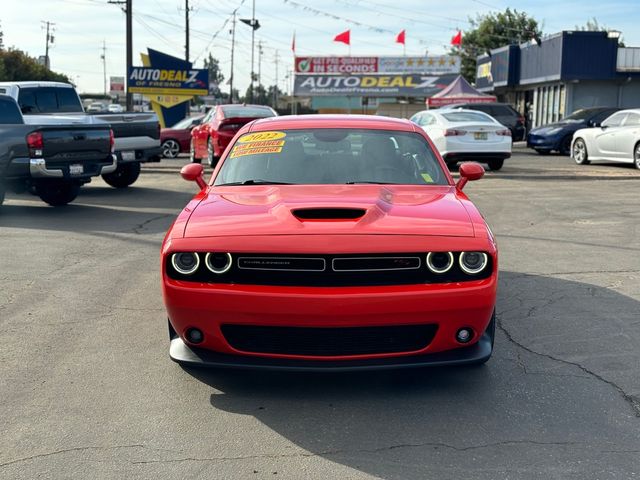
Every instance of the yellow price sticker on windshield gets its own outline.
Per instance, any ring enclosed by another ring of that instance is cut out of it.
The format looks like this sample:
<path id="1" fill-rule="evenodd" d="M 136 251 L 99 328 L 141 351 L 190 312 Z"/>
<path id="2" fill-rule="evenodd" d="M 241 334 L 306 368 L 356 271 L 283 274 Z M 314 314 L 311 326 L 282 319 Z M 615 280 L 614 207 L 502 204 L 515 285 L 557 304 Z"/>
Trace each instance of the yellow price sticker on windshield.
<path id="1" fill-rule="evenodd" d="M 434 183 L 434 182 L 431 176 L 427 173 L 422 173 L 421 175 L 423 179 L 426 183 Z"/>
<path id="2" fill-rule="evenodd" d="M 277 140 L 286 137 L 286 133 L 278 131 L 267 131 L 263 132 L 257 132 L 244 135 L 238 139 L 237 143 L 246 143 L 259 142 L 273 140 Z"/>

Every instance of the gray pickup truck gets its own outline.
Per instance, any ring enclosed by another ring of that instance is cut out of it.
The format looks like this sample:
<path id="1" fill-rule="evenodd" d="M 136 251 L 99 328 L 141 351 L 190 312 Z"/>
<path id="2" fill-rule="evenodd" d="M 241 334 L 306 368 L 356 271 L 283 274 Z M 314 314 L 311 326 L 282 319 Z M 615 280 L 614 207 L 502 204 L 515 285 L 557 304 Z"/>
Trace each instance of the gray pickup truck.
<path id="1" fill-rule="evenodd" d="M 110 185 L 117 188 L 124 188 L 134 183 L 140 174 L 141 162 L 159 162 L 161 158 L 160 135 L 160 126 L 155 113 L 86 113 L 74 88 L 71 84 L 56 82 L 34 81 L 32 82 L 0 82 L 0 93 L 13 97 L 18 103 L 27 123 L 39 124 L 74 123 L 87 125 L 105 123 L 111 126 L 115 136 L 115 153 L 118 159 L 118 165 L 114 172 L 103 175 L 103 179 Z"/>
<path id="2" fill-rule="evenodd" d="M 77 195 L 82 184 L 90 182 L 91 177 L 111 174 L 116 170 L 117 160 L 113 152 L 114 136 L 108 124 L 80 125 L 69 122 L 52 125 L 26 124 L 16 101 L 10 96 L 0 95 L 0 205 L 4 200 L 6 190 L 20 192 L 32 189 L 44 201 L 53 206 L 61 206 L 73 201 Z"/>

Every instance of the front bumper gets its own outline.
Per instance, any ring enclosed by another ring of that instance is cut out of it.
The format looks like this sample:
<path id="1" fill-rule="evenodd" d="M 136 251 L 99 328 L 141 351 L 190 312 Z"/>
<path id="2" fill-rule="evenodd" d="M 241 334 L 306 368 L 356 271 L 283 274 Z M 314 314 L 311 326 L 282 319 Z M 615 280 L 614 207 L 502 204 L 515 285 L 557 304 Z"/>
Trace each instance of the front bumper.
<path id="1" fill-rule="evenodd" d="M 555 150 L 559 149 L 560 138 L 553 136 L 535 135 L 537 134 L 530 133 L 527 137 L 527 147 L 529 148 L 541 150 Z"/>
<path id="2" fill-rule="evenodd" d="M 374 370 L 464 365 L 481 363 L 485 361 L 491 356 L 493 347 L 493 339 L 486 331 L 476 343 L 470 346 L 440 353 L 394 357 L 352 360 L 330 361 L 321 361 L 275 358 L 259 358 L 242 355 L 223 354 L 209 350 L 188 346 L 180 337 L 171 338 L 169 353 L 172 360 L 182 365 L 198 367 L 250 369 L 261 369 L 281 371 L 315 371 L 322 372 Z"/>

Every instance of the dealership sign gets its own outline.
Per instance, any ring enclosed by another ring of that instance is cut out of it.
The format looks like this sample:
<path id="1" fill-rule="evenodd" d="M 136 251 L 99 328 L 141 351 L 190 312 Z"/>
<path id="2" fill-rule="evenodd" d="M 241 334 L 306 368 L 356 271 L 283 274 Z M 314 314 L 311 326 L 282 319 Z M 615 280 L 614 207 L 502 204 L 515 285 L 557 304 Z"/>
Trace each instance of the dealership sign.
<path id="1" fill-rule="evenodd" d="M 456 74 L 434 75 L 421 75 L 417 74 L 399 75 L 342 75 L 296 74 L 295 80 L 294 94 L 298 96 L 363 96 L 382 97 L 386 96 L 397 97 L 428 97 L 438 92 L 455 80 Z"/>
<path id="2" fill-rule="evenodd" d="M 412 73 L 433 74 L 460 73 L 460 57 L 444 55 L 442 56 L 404 57 L 295 57 L 295 73 L 310 74 L 393 74 L 408 74 Z"/>
<path id="3" fill-rule="evenodd" d="M 110 76 L 110 95 L 115 96 L 124 95 L 125 91 L 125 78 L 121 76 Z"/>
<path id="4" fill-rule="evenodd" d="M 132 67 L 129 69 L 128 82 L 128 87 L 130 92 L 156 95 L 208 95 L 208 69 L 176 69 L 145 67 Z"/>

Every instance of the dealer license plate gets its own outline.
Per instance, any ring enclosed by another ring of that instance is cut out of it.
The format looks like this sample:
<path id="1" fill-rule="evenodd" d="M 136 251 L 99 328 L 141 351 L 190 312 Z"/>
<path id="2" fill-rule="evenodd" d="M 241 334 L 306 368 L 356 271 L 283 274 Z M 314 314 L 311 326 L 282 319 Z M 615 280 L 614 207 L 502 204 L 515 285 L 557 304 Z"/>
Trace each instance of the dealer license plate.
<path id="1" fill-rule="evenodd" d="M 474 132 L 474 139 L 477 140 L 486 140 L 488 139 L 488 135 L 487 132 Z"/>
<path id="2" fill-rule="evenodd" d="M 135 151 L 123 151 L 121 152 L 122 160 L 125 161 L 131 161 L 135 160 Z"/>
<path id="3" fill-rule="evenodd" d="M 69 171 L 70 175 L 80 175 L 84 173 L 84 168 L 82 164 L 71 164 L 69 167 Z"/>

